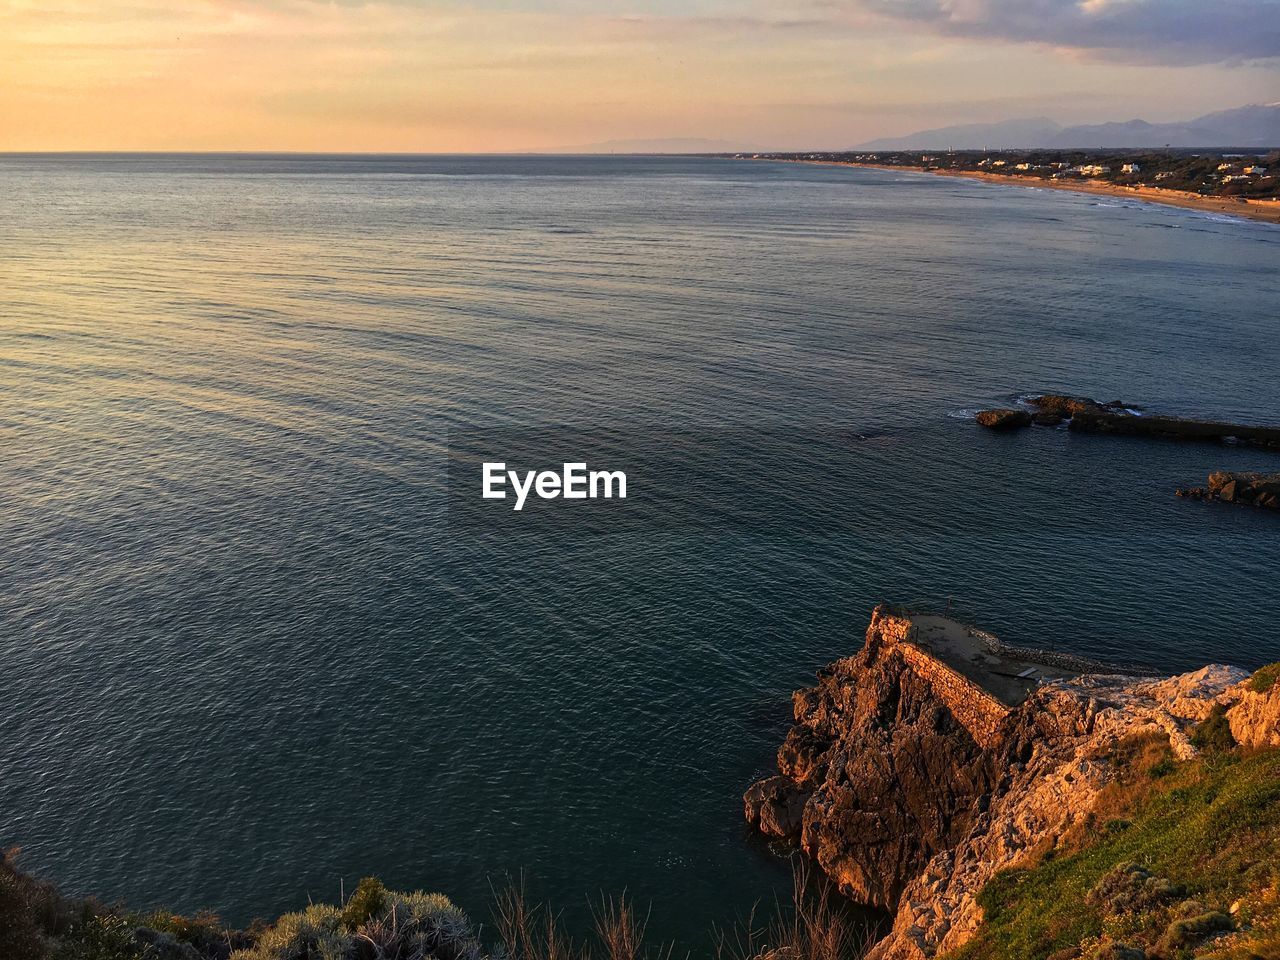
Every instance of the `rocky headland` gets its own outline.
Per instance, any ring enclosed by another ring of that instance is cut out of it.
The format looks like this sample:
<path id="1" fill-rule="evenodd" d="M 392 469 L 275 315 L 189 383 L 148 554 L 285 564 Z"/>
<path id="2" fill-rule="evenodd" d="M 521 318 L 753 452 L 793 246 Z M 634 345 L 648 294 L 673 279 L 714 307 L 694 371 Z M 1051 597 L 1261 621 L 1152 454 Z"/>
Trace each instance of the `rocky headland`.
<path id="1" fill-rule="evenodd" d="M 1070 430 L 1083 433 L 1124 436 L 1133 436 L 1239 445 L 1280 450 L 1280 428 L 1137 413 L 1138 408 L 1117 400 L 1101 402 L 1089 398 L 1057 394 L 1046 394 L 1030 398 L 1026 401 L 1033 409 L 1002 408 L 980 411 L 975 418 L 979 425 L 996 430 L 1013 430 L 1033 425 L 1056 426 L 1065 423 Z"/>
<path id="2" fill-rule="evenodd" d="M 984 921 L 981 892 L 1001 871 L 1033 861 L 1073 834 L 1097 828 L 1099 799 L 1120 780 L 1133 743 L 1157 742 L 1173 762 L 1197 758 L 1205 725 L 1222 728 L 1222 736 L 1250 748 L 1280 747 L 1280 686 L 1251 684 L 1246 670 L 1216 664 L 1179 676 L 1158 678 L 1043 651 L 1010 647 L 984 632 L 949 619 L 883 606 L 874 610 L 861 652 L 821 669 L 816 686 L 793 694 L 794 724 L 777 754 L 778 774 L 752 785 L 744 795 L 746 821 L 767 835 L 790 839 L 851 899 L 890 912 L 891 929 L 869 954 L 873 960 L 918 960 L 964 949 Z M 1227 930 L 1216 912 L 1205 929 Z M 1081 948 L 1062 957 L 1095 956 Z M 1139 949 L 1123 956 L 1160 956 Z"/>

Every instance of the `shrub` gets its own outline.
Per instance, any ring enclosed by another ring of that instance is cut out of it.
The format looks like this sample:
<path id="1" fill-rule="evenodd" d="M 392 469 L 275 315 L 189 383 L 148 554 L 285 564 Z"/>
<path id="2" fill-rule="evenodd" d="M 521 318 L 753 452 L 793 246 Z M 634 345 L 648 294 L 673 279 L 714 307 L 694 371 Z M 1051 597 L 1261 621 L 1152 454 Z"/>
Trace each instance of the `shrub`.
<path id="1" fill-rule="evenodd" d="M 135 938 L 133 928 L 127 919 L 109 914 L 103 914 L 91 918 L 77 926 L 61 939 L 56 954 L 57 960 L 153 960 L 157 955 L 147 953 L 144 945 Z"/>
<path id="2" fill-rule="evenodd" d="M 329 905 L 311 905 L 305 911 L 283 915 L 261 935 L 254 948 L 233 953 L 232 960 L 344 960 L 354 952 L 354 937 L 343 925 L 340 911 Z"/>
<path id="3" fill-rule="evenodd" d="M 1173 773 L 1175 769 L 1174 763 L 1171 757 L 1166 756 L 1158 761 L 1149 768 L 1148 775 L 1154 779 L 1161 779 Z"/>
<path id="4" fill-rule="evenodd" d="M 356 889 L 344 905 L 341 914 L 341 921 L 346 927 L 354 929 L 382 912 L 384 908 L 387 892 L 381 881 L 373 877 L 365 877 L 360 880 Z"/>
<path id="5" fill-rule="evenodd" d="M 1139 913 L 1163 907 L 1185 896 L 1185 888 L 1153 873 L 1130 860 L 1119 864 L 1103 876 L 1088 895 L 1088 902 L 1101 908 L 1105 914 L 1112 915 Z"/>
<path id="6" fill-rule="evenodd" d="M 1215 704 L 1208 716 L 1196 726 L 1191 737 L 1191 742 L 1198 749 L 1209 752 L 1224 752 L 1232 749 L 1238 744 L 1231 732 L 1226 713 L 1226 707 L 1222 704 Z"/>
<path id="7" fill-rule="evenodd" d="M 1147 955 L 1143 949 L 1129 946 L 1122 943 L 1113 942 L 1103 945 L 1090 955 L 1090 960 L 1147 960 Z"/>
<path id="8" fill-rule="evenodd" d="M 32 915 L 25 891 L 17 876 L 8 872 L 0 861 L 0 957 L 27 957 L 38 960 L 46 955 L 41 932 Z"/>
<path id="9" fill-rule="evenodd" d="M 1266 693 L 1272 688 L 1280 677 L 1280 661 L 1261 668 L 1254 673 L 1250 679 L 1249 688 L 1256 693 Z"/>
<path id="10" fill-rule="evenodd" d="M 1158 953 L 1166 954 L 1194 945 L 1212 934 L 1232 930 L 1234 925 L 1229 916 L 1218 911 L 1208 911 L 1192 917 L 1176 920 L 1171 923 L 1156 948 Z"/>
<path id="11" fill-rule="evenodd" d="M 365 878 L 341 910 L 329 905 L 314 905 L 301 912 L 286 914 L 258 934 L 255 946 L 232 953 L 232 960 L 434 960 L 479 960 L 480 949 L 466 916 L 446 896 L 421 892 L 405 893 L 388 890 L 375 878 Z"/>
<path id="12" fill-rule="evenodd" d="M 383 919 L 391 919 L 406 930 L 408 936 L 423 944 L 433 954 L 449 960 L 478 956 L 479 950 L 470 922 L 463 911 L 442 894 L 431 894 L 418 891 L 411 893 L 388 893 L 384 907 Z"/>

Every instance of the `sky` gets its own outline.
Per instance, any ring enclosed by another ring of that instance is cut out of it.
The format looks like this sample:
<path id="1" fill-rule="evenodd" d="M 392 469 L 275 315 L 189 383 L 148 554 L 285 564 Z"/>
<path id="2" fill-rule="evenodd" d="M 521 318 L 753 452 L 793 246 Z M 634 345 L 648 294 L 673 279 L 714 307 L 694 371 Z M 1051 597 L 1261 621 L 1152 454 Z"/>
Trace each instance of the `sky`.
<path id="1" fill-rule="evenodd" d="M 1280 0 L 793 0 L 789 2 L 706 0 L 478 0 L 0 0 L 0 150 L 228 150 L 466 152 L 548 150 L 618 139 L 693 137 L 732 142 L 736 148 L 846 148 L 867 139 L 951 124 L 1044 115 L 1065 124 L 1132 119 L 1179 121 L 1218 109 L 1280 100 Z"/>

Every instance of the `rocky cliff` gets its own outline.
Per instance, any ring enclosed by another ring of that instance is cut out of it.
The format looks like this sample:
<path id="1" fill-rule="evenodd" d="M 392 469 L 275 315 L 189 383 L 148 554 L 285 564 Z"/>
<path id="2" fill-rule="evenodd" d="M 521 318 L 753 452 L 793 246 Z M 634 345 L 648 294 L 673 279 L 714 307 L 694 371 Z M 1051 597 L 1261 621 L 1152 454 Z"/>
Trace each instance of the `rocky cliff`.
<path id="1" fill-rule="evenodd" d="M 1241 744 L 1280 744 L 1280 685 L 1259 692 L 1242 669 L 1216 665 L 1164 680 L 1095 672 L 1058 676 L 1028 685 L 1024 698 L 995 698 L 989 688 L 1005 683 L 998 658 L 982 655 L 971 659 L 988 665 L 991 678 L 918 640 L 918 618 L 883 607 L 874 611 L 861 652 L 820 670 L 818 685 L 793 695 L 795 723 L 778 753 L 779 775 L 752 785 L 744 796 L 746 819 L 766 834 L 793 839 L 851 899 L 887 910 L 893 917 L 891 932 L 872 950 L 874 960 L 932 957 L 965 944 L 983 918 L 975 896 L 996 872 L 1051 844 L 1089 817 L 1102 790 L 1115 779 L 1118 747 L 1144 733 L 1167 739 L 1175 757 L 1195 756 L 1190 730 L 1217 709 Z"/>

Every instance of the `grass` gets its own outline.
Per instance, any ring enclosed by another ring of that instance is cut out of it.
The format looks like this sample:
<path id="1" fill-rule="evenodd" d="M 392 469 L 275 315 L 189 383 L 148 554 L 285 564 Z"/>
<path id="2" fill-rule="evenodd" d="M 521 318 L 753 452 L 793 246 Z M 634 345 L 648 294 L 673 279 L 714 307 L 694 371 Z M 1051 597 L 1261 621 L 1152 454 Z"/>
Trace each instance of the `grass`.
<path id="1" fill-rule="evenodd" d="M 978 896 L 985 916 L 975 939 L 953 954 L 954 960 L 1035 960 L 1124 956 L 1174 958 L 1200 956 L 1234 960 L 1280 957 L 1280 861 L 1280 751 L 1272 750 L 1247 755 L 1219 750 L 1180 764 L 1164 759 L 1135 771 L 1115 793 L 1108 816 L 1037 862 L 997 874 Z"/>

